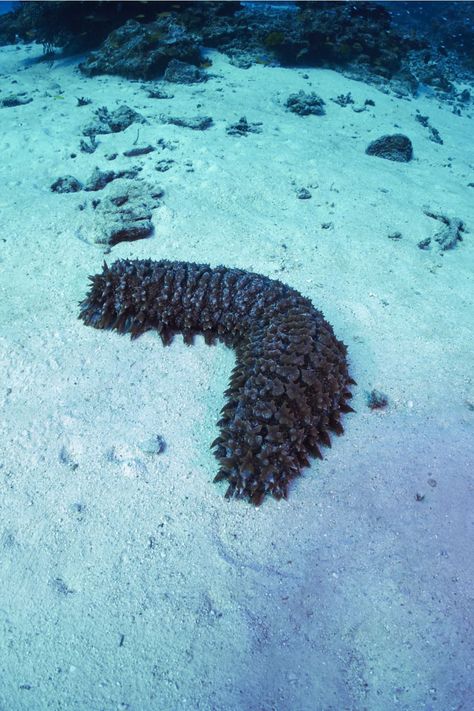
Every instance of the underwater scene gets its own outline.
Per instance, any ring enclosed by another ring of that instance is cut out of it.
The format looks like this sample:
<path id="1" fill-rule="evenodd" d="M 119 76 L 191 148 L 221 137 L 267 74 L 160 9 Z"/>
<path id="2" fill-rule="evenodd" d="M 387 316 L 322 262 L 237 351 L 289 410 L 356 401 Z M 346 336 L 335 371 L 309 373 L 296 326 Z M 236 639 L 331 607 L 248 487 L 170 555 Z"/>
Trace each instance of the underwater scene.
<path id="1" fill-rule="evenodd" d="M 474 711 L 474 2 L 37 2 L 0 2 L 0 711 Z"/>

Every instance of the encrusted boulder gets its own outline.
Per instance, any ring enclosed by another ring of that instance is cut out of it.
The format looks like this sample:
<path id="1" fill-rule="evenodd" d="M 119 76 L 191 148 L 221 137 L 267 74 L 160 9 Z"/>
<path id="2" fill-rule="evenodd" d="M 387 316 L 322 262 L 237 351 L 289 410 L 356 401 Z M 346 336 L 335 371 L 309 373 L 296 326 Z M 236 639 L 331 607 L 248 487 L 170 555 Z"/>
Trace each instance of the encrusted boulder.
<path id="1" fill-rule="evenodd" d="M 302 90 L 297 93 L 291 94 L 285 102 L 285 106 L 292 112 L 302 116 L 313 115 L 324 115 L 325 111 L 324 107 L 325 103 L 323 99 L 314 92 L 306 93 Z"/>
<path id="2" fill-rule="evenodd" d="M 160 205 L 159 199 L 163 194 L 163 190 L 159 187 L 148 185 L 140 181 L 116 180 L 108 189 L 104 199 L 96 203 L 94 225 L 94 239 L 97 243 L 113 245 L 123 241 L 132 241 L 148 237 L 153 233 L 152 210 Z"/>
<path id="3" fill-rule="evenodd" d="M 162 75 L 171 59 L 175 58 L 185 62 L 200 63 L 199 38 L 188 31 L 171 16 L 165 16 L 152 23 L 142 24 L 134 20 L 130 20 L 110 34 L 99 49 L 89 55 L 85 62 L 79 65 L 81 71 L 88 76 L 100 74 L 117 74 L 128 78 L 141 79 L 152 79 Z"/>
<path id="4" fill-rule="evenodd" d="M 395 134 L 391 135 L 384 135 L 370 143 L 366 149 L 366 154 L 394 161 L 403 162 L 409 162 L 413 156 L 413 147 L 410 139 L 405 134 Z"/>

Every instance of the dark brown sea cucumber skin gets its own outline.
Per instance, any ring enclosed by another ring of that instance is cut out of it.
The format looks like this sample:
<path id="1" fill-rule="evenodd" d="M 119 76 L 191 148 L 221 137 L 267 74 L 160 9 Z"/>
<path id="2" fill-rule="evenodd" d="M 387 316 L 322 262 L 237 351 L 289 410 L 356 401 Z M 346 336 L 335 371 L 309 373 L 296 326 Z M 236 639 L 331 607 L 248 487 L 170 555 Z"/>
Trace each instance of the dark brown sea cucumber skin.
<path id="1" fill-rule="evenodd" d="M 92 285 L 86 299 L 81 302 L 80 318 L 88 325 L 130 333 L 133 339 L 151 328 L 158 331 L 165 345 L 170 343 L 176 333 L 182 333 L 184 341 L 190 345 L 195 334 L 203 334 L 207 344 L 220 340 L 236 351 L 236 362 L 226 394 L 228 399 L 219 422 L 220 434 L 212 445 L 220 465 L 215 481 L 228 480 L 227 497 L 236 496 L 247 498 L 258 506 L 267 493 L 278 499 L 287 496 L 289 482 L 301 473 L 301 469 L 309 464 L 308 455 L 321 457 L 320 445 L 330 446 L 329 430 L 342 434 L 341 413 L 353 411 L 346 402 L 351 396 L 348 387 L 354 382 L 349 375 L 344 344 L 336 338 L 330 325 L 308 299 L 282 282 L 238 269 L 183 262 L 140 260 L 118 260 L 109 267 L 104 262 L 103 273 L 91 277 Z"/>

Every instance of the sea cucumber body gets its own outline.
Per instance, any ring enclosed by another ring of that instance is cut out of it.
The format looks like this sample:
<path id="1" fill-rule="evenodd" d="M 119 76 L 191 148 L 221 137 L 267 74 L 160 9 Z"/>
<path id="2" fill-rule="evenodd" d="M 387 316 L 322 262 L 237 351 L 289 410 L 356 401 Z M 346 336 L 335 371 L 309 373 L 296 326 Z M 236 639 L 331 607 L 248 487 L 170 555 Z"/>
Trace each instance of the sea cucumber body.
<path id="1" fill-rule="evenodd" d="M 236 350 L 236 362 L 226 394 L 229 398 L 219 421 L 220 434 L 213 444 L 220 468 L 215 480 L 228 480 L 227 496 L 241 496 L 258 505 L 267 493 L 277 498 L 287 497 L 288 483 L 308 464 L 308 455 L 321 457 L 319 445 L 330 446 L 329 429 L 341 435 L 340 413 L 352 411 L 347 402 L 351 395 L 347 387 L 354 382 L 348 373 L 345 347 L 335 336 L 331 327 L 307 298 L 281 282 L 241 270 L 182 262 L 139 260 L 118 260 L 109 267 L 105 264 L 102 273 L 91 277 L 92 285 L 89 294 L 81 304 L 80 316 L 86 324 L 99 328 L 112 328 L 135 337 L 150 329 L 158 330 L 164 344 L 169 344 L 176 333 L 182 333 L 186 343 L 191 343 L 195 334 L 203 334 L 207 344 L 219 340 Z"/>

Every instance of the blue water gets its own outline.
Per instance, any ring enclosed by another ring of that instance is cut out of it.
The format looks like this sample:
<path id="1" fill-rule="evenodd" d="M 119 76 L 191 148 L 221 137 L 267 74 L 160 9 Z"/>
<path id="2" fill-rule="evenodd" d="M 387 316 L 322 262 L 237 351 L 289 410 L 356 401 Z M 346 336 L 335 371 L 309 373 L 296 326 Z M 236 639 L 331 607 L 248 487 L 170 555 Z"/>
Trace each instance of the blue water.
<path id="1" fill-rule="evenodd" d="M 18 2 L 8 2 L 4 0 L 3 0 L 1 1 L 0 2 L 0 15 L 3 14 L 7 13 L 13 10 L 21 4 Z"/>

